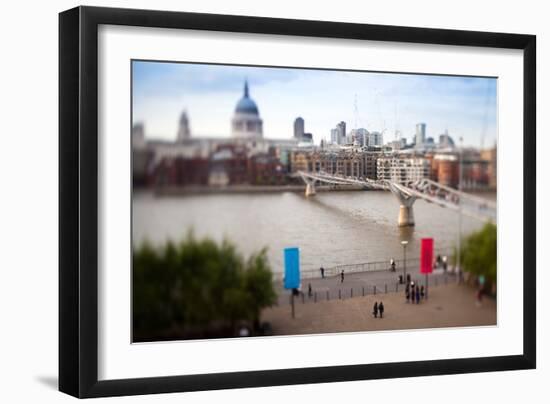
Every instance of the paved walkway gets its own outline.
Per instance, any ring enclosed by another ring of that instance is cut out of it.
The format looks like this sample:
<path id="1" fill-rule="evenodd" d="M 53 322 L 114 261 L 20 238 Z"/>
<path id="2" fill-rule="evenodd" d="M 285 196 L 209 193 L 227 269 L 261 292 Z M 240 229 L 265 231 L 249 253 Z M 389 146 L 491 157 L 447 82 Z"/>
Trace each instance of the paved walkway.
<path id="1" fill-rule="evenodd" d="M 398 284 L 399 275 L 403 275 L 402 271 L 394 272 L 387 270 L 385 271 L 379 271 L 363 272 L 344 274 L 344 280 L 342 283 L 340 275 L 322 278 L 306 279 L 302 281 L 302 291 L 305 296 L 298 297 L 298 300 L 307 302 L 327 300 L 342 299 L 367 295 L 397 292 L 404 295 L 405 284 Z M 456 282 L 456 278 L 452 275 L 444 272 L 440 268 L 429 276 L 429 287 Z M 284 289 L 281 282 L 276 285 L 276 290 L 279 296 L 278 301 L 278 305 L 284 305 L 290 303 L 290 291 Z M 425 276 L 418 274 L 418 270 L 414 270 L 411 274 L 411 279 L 421 285 L 425 285 Z M 311 285 L 312 291 L 312 296 L 308 297 L 308 285 Z"/>
<path id="2" fill-rule="evenodd" d="M 412 329 L 427 328 L 496 325 L 496 300 L 485 297 L 480 307 L 476 306 L 475 290 L 467 285 L 450 284 L 430 287 L 429 298 L 417 305 L 405 302 L 404 293 L 392 293 L 347 299 L 302 303 L 299 299 L 295 305 L 296 318 L 291 319 L 291 307 L 287 304 L 265 309 L 262 314 L 262 321 L 270 321 L 274 335 L 285 335 L 382 330 Z M 384 319 L 374 318 L 371 313 L 375 301 L 383 301 L 385 308 Z"/>

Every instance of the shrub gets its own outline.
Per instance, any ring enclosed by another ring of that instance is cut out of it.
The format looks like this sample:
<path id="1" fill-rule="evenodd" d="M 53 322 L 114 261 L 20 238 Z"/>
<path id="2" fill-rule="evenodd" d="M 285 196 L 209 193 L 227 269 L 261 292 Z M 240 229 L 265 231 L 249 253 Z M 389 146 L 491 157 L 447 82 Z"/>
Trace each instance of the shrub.
<path id="1" fill-rule="evenodd" d="M 264 250 L 254 254 L 245 261 L 228 240 L 218 244 L 209 239 L 198 240 L 190 233 L 185 240 L 176 245 L 171 242 L 156 248 L 145 242 L 135 250 L 133 256 L 133 322 L 134 340 L 143 340 L 162 339 L 168 336 L 184 338 L 197 333 L 204 335 L 225 326 L 226 333 L 231 333 L 238 321 L 251 321 L 258 325 L 261 310 L 275 303 L 276 295 L 272 282 L 272 273 Z"/>
<path id="2" fill-rule="evenodd" d="M 473 233 L 464 239 L 461 246 L 461 265 L 465 271 L 477 276 L 484 276 L 488 287 L 496 283 L 497 275 L 497 229 L 495 225 L 491 223 L 487 223 L 480 231 Z"/>

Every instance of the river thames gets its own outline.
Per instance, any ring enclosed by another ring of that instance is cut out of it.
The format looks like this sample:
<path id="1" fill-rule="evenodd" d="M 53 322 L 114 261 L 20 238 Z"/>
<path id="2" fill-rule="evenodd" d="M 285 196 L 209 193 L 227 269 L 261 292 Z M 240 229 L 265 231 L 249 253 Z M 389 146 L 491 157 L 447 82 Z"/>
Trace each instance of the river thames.
<path id="1" fill-rule="evenodd" d="M 415 226 L 410 228 L 398 228 L 397 223 L 399 204 L 395 196 L 389 192 L 379 191 L 359 191 L 319 192 L 316 196 L 308 198 L 298 192 L 167 196 L 156 196 L 151 192 L 134 192 L 133 203 L 133 244 L 138 247 L 145 239 L 155 245 L 171 240 L 176 242 L 186 237 L 191 228 L 197 238 L 207 237 L 220 241 L 226 238 L 235 244 L 240 252 L 246 256 L 267 246 L 269 261 L 274 272 L 283 272 L 283 248 L 288 247 L 300 247 L 301 270 L 317 270 L 321 266 L 328 268 L 338 265 L 401 259 L 403 255 L 402 239 L 408 241 L 407 258 L 418 258 L 420 249 L 420 238 L 433 237 L 435 252 L 444 255 L 450 255 L 456 243 L 458 232 L 458 212 L 417 200 L 414 205 Z M 484 223 L 479 220 L 462 215 L 462 234 L 466 235 L 481 228 Z M 479 194 L 489 200 L 495 200 L 495 193 Z"/>

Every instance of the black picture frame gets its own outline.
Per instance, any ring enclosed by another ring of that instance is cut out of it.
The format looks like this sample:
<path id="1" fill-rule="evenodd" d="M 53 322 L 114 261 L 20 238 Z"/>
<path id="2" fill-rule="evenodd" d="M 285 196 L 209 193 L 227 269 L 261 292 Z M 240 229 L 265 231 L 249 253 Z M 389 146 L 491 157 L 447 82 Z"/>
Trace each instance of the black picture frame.
<path id="1" fill-rule="evenodd" d="M 109 8 L 78 7 L 59 14 L 59 390 L 79 398 L 299 384 L 510 370 L 536 368 L 536 71 L 536 37 L 532 35 L 463 31 L 271 18 Z M 272 370 L 99 381 L 98 376 L 98 63 L 98 26 L 102 24 L 134 26 L 351 39 L 377 41 L 518 49 L 523 51 L 524 74 L 523 79 L 523 182 L 523 355 L 473 358 Z"/>

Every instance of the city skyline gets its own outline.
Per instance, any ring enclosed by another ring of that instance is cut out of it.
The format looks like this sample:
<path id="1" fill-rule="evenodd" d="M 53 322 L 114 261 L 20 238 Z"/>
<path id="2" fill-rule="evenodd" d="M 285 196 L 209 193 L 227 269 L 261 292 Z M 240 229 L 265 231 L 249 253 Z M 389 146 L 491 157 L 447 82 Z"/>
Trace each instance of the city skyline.
<path id="1" fill-rule="evenodd" d="M 264 138 L 283 139 L 292 138 L 294 121 L 298 116 L 305 120 L 305 131 L 313 134 L 313 140 L 316 145 L 323 139 L 330 141 L 330 131 L 340 120 L 347 123 L 347 131 L 363 127 L 370 131 L 384 131 L 384 143 L 395 140 L 395 129 L 410 143 L 415 133 L 415 125 L 420 122 L 427 123 L 426 136 L 438 140 L 438 136 L 446 131 L 458 142 L 459 137 L 463 137 L 465 146 L 488 147 L 494 145 L 497 136 L 496 107 L 497 80 L 490 78 L 321 70 L 134 61 L 132 65 L 133 73 L 132 91 L 133 123 L 143 123 L 148 137 L 169 140 L 175 140 L 181 111 L 187 110 L 193 137 L 231 137 L 230 122 L 246 78 L 250 86 L 250 96 L 257 104 L 264 123 Z"/>

